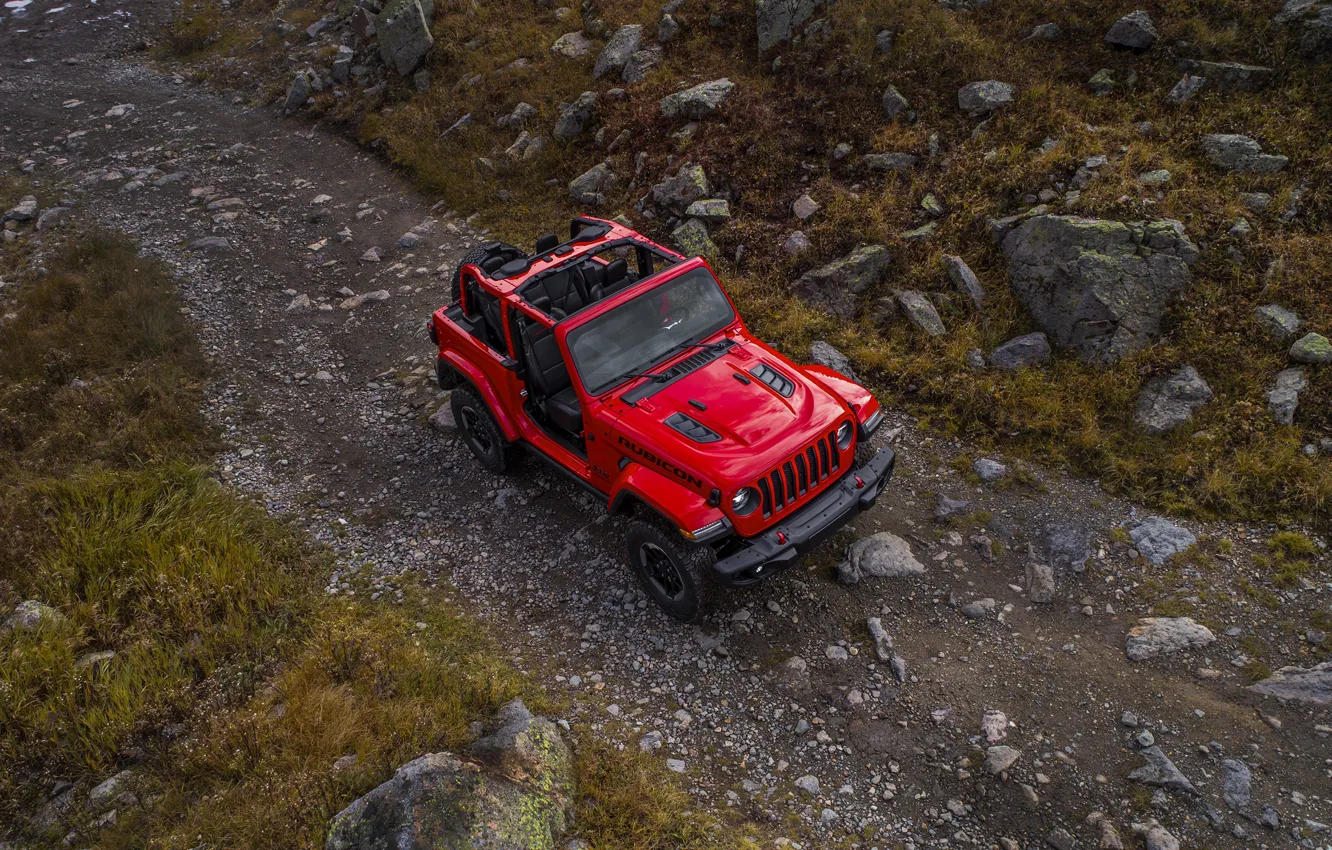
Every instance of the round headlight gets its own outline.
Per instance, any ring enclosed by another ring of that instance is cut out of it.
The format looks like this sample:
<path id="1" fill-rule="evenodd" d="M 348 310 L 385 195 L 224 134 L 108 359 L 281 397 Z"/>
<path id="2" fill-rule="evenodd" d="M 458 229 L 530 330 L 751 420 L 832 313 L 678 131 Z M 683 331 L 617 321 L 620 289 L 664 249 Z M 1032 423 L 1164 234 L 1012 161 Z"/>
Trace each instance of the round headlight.
<path id="1" fill-rule="evenodd" d="M 847 421 L 840 426 L 837 432 L 837 442 L 839 450 L 844 450 L 848 448 L 852 442 L 853 432 L 853 428 L 851 423 Z"/>
<path id="2" fill-rule="evenodd" d="M 744 516 L 750 514 L 758 507 L 759 501 L 759 495 L 755 489 L 751 487 L 745 487 L 740 490 L 733 496 L 731 506 L 734 513 L 738 516 Z"/>

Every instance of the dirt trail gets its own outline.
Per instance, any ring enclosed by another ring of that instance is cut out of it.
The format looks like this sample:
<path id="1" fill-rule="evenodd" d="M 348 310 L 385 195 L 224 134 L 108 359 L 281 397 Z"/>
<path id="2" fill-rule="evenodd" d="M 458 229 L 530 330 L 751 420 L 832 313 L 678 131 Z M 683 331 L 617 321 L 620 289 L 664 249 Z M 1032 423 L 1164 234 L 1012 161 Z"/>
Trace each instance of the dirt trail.
<path id="1" fill-rule="evenodd" d="M 1142 566 L 1108 531 L 1136 512 L 1090 483 L 1031 469 L 1034 485 L 997 488 L 974 485 L 948 467 L 967 447 L 935 441 L 899 412 L 885 428 L 899 448 L 899 473 L 877 508 L 799 569 L 750 592 L 728 596 L 716 619 L 700 629 L 678 626 L 649 606 L 622 563 L 619 522 L 606 519 L 601 505 L 530 460 L 512 478 L 493 478 L 424 421 L 436 394 L 422 322 L 446 292 L 441 273 L 482 236 L 437 209 L 378 161 L 333 134 L 159 75 L 118 56 L 161 16 L 164 6 L 137 2 L 126 15 L 103 3 L 34 1 L 21 17 L 0 19 L 0 163 L 27 172 L 40 191 L 75 200 L 73 218 L 126 231 L 179 268 L 182 294 L 218 367 L 208 409 L 232 448 L 217 460 L 226 480 L 257 494 L 275 512 L 297 514 L 342 556 L 328 592 L 343 592 L 347 574 L 366 569 L 390 599 L 405 580 L 432 583 L 491 623 L 512 649 L 515 664 L 570 700 L 570 719 L 580 734 L 610 735 L 630 746 L 657 744 L 703 804 L 775 825 L 798 841 L 854 840 L 866 847 L 990 845 L 1005 837 L 1035 847 L 1059 828 L 1096 847 L 1102 832 L 1083 820 L 1090 810 L 1106 811 L 1129 842 L 1130 822 L 1155 817 L 1189 846 L 1326 846 L 1332 839 L 1317 826 L 1332 819 L 1332 747 L 1328 712 L 1247 695 L 1235 665 L 1248 638 L 1262 637 L 1299 664 L 1305 652 L 1257 603 L 1236 604 L 1206 651 L 1136 664 L 1125 659 L 1124 634 L 1147 609 L 1132 588 L 1148 577 L 1185 584 L 1199 576 Z M 1094 555 L 1085 574 L 1061 573 L 1055 601 L 1033 606 L 1023 590 L 1027 547 L 1052 520 L 1092 530 Z M 852 588 L 837 583 L 833 567 L 847 541 L 881 529 L 904 537 L 927 568 L 924 579 L 870 579 Z M 1143 725 L 1199 790 L 1199 795 L 1159 792 L 1131 780 Z M 984 710 L 1007 714 L 1006 741 L 1022 755 L 1002 776 L 985 771 Z M 1253 770 L 1253 804 L 1232 813 L 1220 797 L 1224 758 L 1243 758 Z M 1219 568 L 1229 575 L 1270 529 L 1189 525 L 1197 533 L 1236 540 L 1236 553 Z M 864 623 L 879 615 L 908 667 L 905 683 L 878 661 Z M 933 521 L 935 492 L 972 500 L 971 525 L 941 526 Z M 1326 608 L 1332 586 L 1308 583 L 1291 597 Z M 794 655 L 808 661 L 808 680 L 777 675 L 778 665 Z M 434 216 L 419 247 L 397 248 L 399 236 Z M 988 597 L 996 609 L 971 620 L 961 607 Z M 346 292 L 389 295 L 343 310 Z M 300 294 L 313 299 L 310 308 L 287 309 Z M 372 246 L 383 251 L 381 262 L 361 261 Z M 1281 825 L 1261 824 L 1268 804 Z"/>

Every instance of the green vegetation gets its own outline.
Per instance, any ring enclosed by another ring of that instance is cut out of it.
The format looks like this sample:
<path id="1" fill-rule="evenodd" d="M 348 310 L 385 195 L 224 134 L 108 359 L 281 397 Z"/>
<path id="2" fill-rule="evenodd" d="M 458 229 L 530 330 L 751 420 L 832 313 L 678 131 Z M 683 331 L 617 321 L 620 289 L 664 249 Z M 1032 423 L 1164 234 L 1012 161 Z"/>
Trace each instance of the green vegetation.
<path id="1" fill-rule="evenodd" d="M 22 600 L 38 599 L 59 612 L 36 629 L 0 633 L 0 834 L 24 835 L 57 782 L 73 782 L 76 801 L 101 780 L 130 767 L 137 804 L 119 804 L 117 820 L 97 833 L 97 846 L 158 848 L 320 846 L 330 817 L 421 753 L 465 748 L 470 722 L 487 720 L 502 703 L 521 695 L 537 711 L 554 707 L 518 674 L 483 630 L 433 594 L 411 586 L 402 605 L 368 601 L 369 593 L 330 598 L 321 589 L 328 559 L 299 532 L 217 483 L 201 465 L 216 443 L 200 414 L 205 363 L 166 270 L 115 236 L 77 234 L 48 261 L 49 274 L 23 273 L 13 254 L 0 261 L 5 280 L 27 277 L 1 312 L 18 314 L 0 329 L 0 619 Z M 577 828 L 599 848 L 744 848 L 746 839 L 697 817 L 659 760 L 596 743 L 580 750 Z M 75 804 L 53 826 L 51 844 L 73 828 L 89 831 L 99 814 Z"/>
<path id="2" fill-rule="evenodd" d="M 1094 475 L 1113 491 L 1128 493 L 1178 513 L 1248 517 L 1309 517 L 1323 523 L 1332 513 L 1332 460 L 1300 451 L 1332 427 L 1332 373 L 1312 368 L 1294 428 L 1275 425 L 1266 409 L 1266 390 L 1286 361 L 1284 345 L 1274 342 L 1251 318 L 1255 306 L 1275 301 L 1296 310 L 1314 330 L 1330 330 L 1332 295 L 1316 282 L 1332 274 L 1332 239 L 1326 231 L 1332 187 L 1332 77 L 1297 55 L 1291 33 L 1270 23 L 1267 4 L 1162 0 L 1147 4 L 1162 37 L 1143 55 L 1106 48 L 1101 36 L 1123 10 L 1086 0 L 1016 0 L 961 14 L 928 0 L 889 4 L 847 0 L 825 7 L 830 36 L 756 56 L 752 2 L 717 0 L 681 12 L 686 28 L 666 46 L 663 63 L 624 100 L 601 99 L 606 142 L 628 129 L 633 142 L 611 155 L 588 136 L 550 145 L 532 160 L 511 163 L 504 153 L 517 133 L 494 126 L 520 100 L 539 108 L 531 132 L 547 135 L 561 105 L 588 88 L 603 92 L 619 81 L 590 79 L 592 60 L 566 60 L 548 49 L 557 36 L 582 26 L 577 14 L 563 21 L 523 0 L 489 0 L 465 6 L 437 5 L 428 92 L 392 76 L 387 91 L 367 96 L 357 85 L 340 101 L 325 93 L 314 108 L 401 166 L 424 188 L 464 215 L 478 212 L 497 234 L 524 244 L 576 211 L 564 186 L 594 163 L 608 158 L 620 181 L 604 212 L 627 213 L 645 230 L 666 239 L 665 227 L 630 212 L 647 187 L 670 171 L 667 158 L 703 163 L 714 185 L 730 191 L 733 220 L 713 233 L 726 258 L 744 246 L 744 265 L 722 261 L 720 268 L 755 328 L 797 357 L 818 337 L 844 349 L 888 401 L 905 405 L 938 430 Z M 1108 370 L 1094 369 L 1060 356 L 1049 369 L 1011 375 L 968 370 L 962 357 L 968 348 L 988 349 L 1032 326 L 1006 285 L 1006 262 L 986 233 L 985 217 L 1006 215 L 1096 154 L 1110 157 L 1069 212 L 1119 219 L 1179 218 L 1194 239 L 1209 245 L 1180 304 L 1168 315 L 1163 341 Z M 983 318 L 956 303 L 942 311 L 950 335 L 926 339 L 904 323 L 838 322 L 791 297 L 784 282 L 862 242 L 887 242 L 897 257 L 894 273 L 865 302 L 898 289 L 949 291 L 939 264 L 943 252 L 963 255 L 985 283 L 989 297 Z M 1195 363 L 1218 396 L 1187 429 L 1163 439 L 1144 436 L 1132 425 L 1133 400 L 1146 377 L 1181 363 Z M 1266 64 L 1279 69 L 1271 88 L 1253 93 L 1204 90 L 1184 107 L 1165 103 L 1181 57 Z M 1198 137 L 1208 132 L 1243 132 L 1291 159 L 1291 168 L 1272 176 L 1227 174 L 1209 165 L 1198 150 Z M 658 99 L 681 85 L 723 76 L 738 84 L 720 120 L 705 121 L 687 138 L 658 112 Z M 230 48 L 243 61 L 225 67 L 220 46 L 204 66 L 230 84 L 244 71 L 260 79 L 258 97 L 273 98 L 288 82 L 292 47 L 270 38 L 265 48 L 243 52 Z M 985 78 L 1013 83 L 1018 97 L 979 132 L 955 104 L 958 87 Z M 779 249 L 796 224 L 788 205 L 806 190 L 823 208 L 803 229 L 814 249 L 795 259 Z M 885 179 L 856 168 L 861 153 L 904 151 L 923 157 L 921 168 Z M 642 23 L 649 41 L 656 31 L 660 2 L 603 4 L 607 25 Z M 898 235 L 927 220 L 919 204 L 928 192 L 946 208 L 934 240 L 906 244 Z M 888 83 L 908 97 L 916 120 L 889 122 L 878 103 Z M 254 1 L 225 25 L 256 35 L 271 11 Z M 1024 40 L 1033 26 L 1054 19 L 1064 32 L 1057 41 Z M 1118 82 L 1112 93 L 1097 97 L 1085 82 L 1102 67 Z M 1271 210 L 1257 214 L 1241 204 L 1242 191 L 1272 194 Z M 1139 183 L 1137 174 L 1164 167 L 1171 181 L 1159 190 Z M 324 7 L 296 1 L 281 13 L 291 23 Z M 1241 214 L 1254 225 L 1247 242 L 1225 235 Z M 475 119 L 467 132 L 440 139 L 441 132 L 467 112 Z M 1301 185 L 1303 212 L 1288 224 L 1279 218 Z M 894 50 L 880 55 L 874 38 L 884 28 L 894 33 Z M 830 152 L 845 141 L 855 153 L 837 162 Z M 933 137 L 941 153 L 925 155 Z"/>

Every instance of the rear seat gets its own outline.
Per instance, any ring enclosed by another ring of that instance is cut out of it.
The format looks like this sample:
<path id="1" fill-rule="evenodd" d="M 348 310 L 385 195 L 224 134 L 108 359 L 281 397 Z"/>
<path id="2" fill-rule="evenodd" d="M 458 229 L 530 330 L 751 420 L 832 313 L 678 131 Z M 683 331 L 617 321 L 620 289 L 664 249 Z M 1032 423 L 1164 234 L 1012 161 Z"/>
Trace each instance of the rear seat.
<path id="1" fill-rule="evenodd" d="M 633 276 L 629 273 L 626 260 L 616 259 L 607 265 L 588 260 L 539 279 L 524 289 L 523 296 L 530 304 L 557 319 L 561 319 L 624 288 L 634 282 Z"/>

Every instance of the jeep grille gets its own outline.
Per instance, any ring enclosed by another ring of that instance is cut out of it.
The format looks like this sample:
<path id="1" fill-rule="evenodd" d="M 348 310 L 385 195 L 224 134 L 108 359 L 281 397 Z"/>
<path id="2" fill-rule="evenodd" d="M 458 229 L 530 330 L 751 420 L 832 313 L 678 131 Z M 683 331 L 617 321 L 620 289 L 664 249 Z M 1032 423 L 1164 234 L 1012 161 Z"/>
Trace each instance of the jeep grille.
<path id="1" fill-rule="evenodd" d="M 790 507 L 839 471 L 840 461 L 835 430 L 784 462 L 768 474 L 758 479 L 755 485 L 760 494 L 761 515 L 766 519 Z"/>

